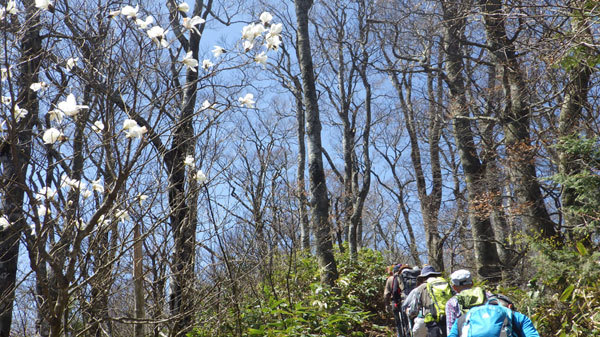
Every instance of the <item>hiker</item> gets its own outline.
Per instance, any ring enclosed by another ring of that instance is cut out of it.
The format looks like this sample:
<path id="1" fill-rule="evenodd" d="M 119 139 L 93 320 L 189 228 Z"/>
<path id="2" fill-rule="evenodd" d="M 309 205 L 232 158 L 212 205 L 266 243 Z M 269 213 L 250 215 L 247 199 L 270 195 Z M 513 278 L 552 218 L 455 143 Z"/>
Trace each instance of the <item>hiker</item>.
<path id="1" fill-rule="evenodd" d="M 391 299 L 391 306 L 394 318 L 397 333 L 399 337 L 405 337 L 405 327 L 407 323 L 406 319 L 403 320 L 403 316 L 401 313 L 402 295 L 403 283 L 401 280 L 401 273 L 406 269 L 411 268 L 407 265 L 403 264 L 398 264 L 393 268 L 392 290 L 390 295 Z"/>
<path id="2" fill-rule="evenodd" d="M 447 331 L 450 331 L 455 320 L 463 314 L 467 312 L 472 307 L 485 304 L 487 297 L 491 296 L 491 293 L 487 293 L 480 287 L 473 287 L 473 283 L 470 271 L 463 269 L 461 269 L 454 272 L 450 275 L 450 282 L 452 288 L 457 294 L 447 301 L 445 313 L 446 315 L 446 323 Z"/>
<path id="3" fill-rule="evenodd" d="M 385 311 L 387 312 L 391 312 L 391 296 L 393 289 L 394 270 L 395 265 L 391 265 L 386 268 L 387 274 L 388 272 L 388 277 L 387 277 L 384 290 L 384 295 L 383 293 L 384 299 Z"/>
<path id="4" fill-rule="evenodd" d="M 417 292 L 411 301 L 405 305 L 408 307 L 408 314 L 410 318 L 417 317 L 423 318 L 427 329 L 427 337 L 446 337 L 445 310 L 446 302 L 454 295 L 448 282 L 442 277 L 440 272 L 436 272 L 434 268 L 430 265 L 423 267 L 418 278 L 424 282 L 413 291 Z"/>
<path id="5" fill-rule="evenodd" d="M 402 312 L 407 315 L 407 318 L 411 327 L 412 337 L 426 337 L 427 333 L 427 329 L 423 317 L 410 317 L 409 312 L 411 311 L 410 306 L 412 303 L 415 307 L 418 301 L 414 300 L 419 293 L 417 289 L 425 280 L 417 278 L 417 280 L 415 288 L 411 290 L 403 302 L 402 307 Z M 421 272 L 417 265 L 412 269 L 416 272 Z M 412 311 L 416 312 L 418 310 L 416 308 Z"/>
<path id="6" fill-rule="evenodd" d="M 500 294 L 490 296 L 485 304 L 471 308 L 467 313 L 456 320 L 452 326 L 448 337 L 456 337 L 463 336 L 463 331 L 470 336 L 477 337 L 517 336 L 520 337 L 540 337 L 538 333 L 529 317 L 517 311 L 512 301 L 507 297 Z"/>

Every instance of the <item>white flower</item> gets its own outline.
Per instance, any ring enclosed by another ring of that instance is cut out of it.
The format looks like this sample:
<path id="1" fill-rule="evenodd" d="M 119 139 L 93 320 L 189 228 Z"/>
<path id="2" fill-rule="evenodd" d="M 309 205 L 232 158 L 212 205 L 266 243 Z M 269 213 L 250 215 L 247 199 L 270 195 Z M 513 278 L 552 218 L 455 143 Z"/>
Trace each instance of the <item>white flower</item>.
<path id="1" fill-rule="evenodd" d="M 100 193 L 104 193 L 104 187 L 102 184 L 100 179 L 96 180 L 93 180 L 92 183 L 92 187 L 93 191 L 96 191 Z"/>
<path id="2" fill-rule="evenodd" d="M 38 217 L 42 218 L 43 217 L 48 214 L 51 214 L 50 210 L 45 207 L 44 205 L 39 205 L 37 209 L 37 213 Z"/>
<path id="3" fill-rule="evenodd" d="M 137 197 L 137 198 L 139 201 L 140 206 L 142 206 L 143 202 L 148 198 L 148 196 L 143 194 L 139 194 Z"/>
<path id="4" fill-rule="evenodd" d="M 127 130 L 134 127 L 139 127 L 139 126 L 135 120 L 131 119 L 125 119 L 123 123 L 123 130 Z"/>
<path id="5" fill-rule="evenodd" d="M 283 25 L 282 23 L 277 23 L 279 24 L 272 24 L 270 27 L 269 34 L 267 35 L 273 36 L 280 35 L 282 31 Z"/>
<path id="6" fill-rule="evenodd" d="M 115 213 L 115 217 L 121 222 L 129 221 L 130 219 L 130 217 L 127 211 L 123 210 L 117 209 Z"/>
<path id="7" fill-rule="evenodd" d="M 97 133 L 99 133 L 104 130 L 104 125 L 102 121 L 95 121 L 92 127 L 92 130 Z"/>
<path id="8" fill-rule="evenodd" d="M 48 187 L 42 187 L 38 193 L 37 191 L 36 199 L 40 200 L 45 199 L 52 199 L 55 197 L 56 193 L 52 188 Z"/>
<path id="9" fill-rule="evenodd" d="M 243 97 L 239 97 L 238 100 L 242 106 L 246 106 L 248 108 L 254 108 L 255 100 L 254 102 L 254 97 L 252 93 L 248 93 Z"/>
<path id="10" fill-rule="evenodd" d="M 250 41 L 246 40 L 247 41 L 244 41 L 243 47 L 245 52 L 249 51 L 250 50 L 254 47 L 254 43 Z"/>
<path id="11" fill-rule="evenodd" d="M 40 90 L 44 90 L 49 86 L 44 82 L 35 82 L 37 83 L 32 83 L 29 88 L 33 91 L 36 92 Z"/>
<path id="12" fill-rule="evenodd" d="M 3 81 L 8 79 L 8 77 L 12 77 L 12 73 L 10 69 L 11 68 L 6 68 L 2 67 L 4 68 L 0 68 L 0 79 Z"/>
<path id="13" fill-rule="evenodd" d="M 18 105 L 15 105 L 13 115 L 16 121 L 18 122 L 28 114 L 28 111 L 25 109 L 20 108 Z"/>
<path id="14" fill-rule="evenodd" d="M 137 6 L 135 8 L 131 7 L 133 6 L 127 5 L 121 9 L 121 14 L 131 19 L 136 17 L 139 10 L 139 5 L 135 5 Z"/>
<path id="15" fill-rule="evenodd" d="M 184 65 L 188 67 L 188 69 L 194 72 L 198 71 L 196 69 L 196 68 L 198 65 L 198 60 L 194 59 L 192 54 L 194 53 L 192 51 L 188 51 L 184 59 L 180 61 L 184 64 Z"/>
<path id="16" fill-rule="evenodd" d="M 213 105 L 207 100 L 205 100 L 202 104 L 201 109 L 204 110 L 209 108 Z"/>
<path id="17" fill-rule="evenodd" d="M 70 93 L 67 97 L 66 101 L 60 102 L 58 104 L 58 108 L 68 116 L 74 116 L 78 114 L 79 110 L 83 109 L 87 109 L 90 108 L 86 105 L 78 105 L 75 98 L 74 94 Z"/>
<path id="18" fill-rule="evenodd" d="M 277 51 L 279 48 L 280 43 L 281 45 L 281 40 L 280 36 L 276 35 L 272 36 L 268 36 L 265 40 L 265 44 L 267 48 L 267 49 Z"/>
<path id="19" fill-rule="evenodd" d="M 19 11 L 16 5 L 16 1 L 15 0 L 11 0 L 7 2 L 6 9 L 6 13 L 13 14 L 13 15 L 18 13 Z"/>
<path id="20" fill-rule="evenodd" d="M 6 216 L 1 216 L 0 219 L 0 230 L 2 231 L 8 229 L 8 226 L 9 228 L 11 224 Z"/>
<path id="21" fill-rule="evenodd" d="M 201 184 L 205 182 L 207 179 L 206 175 L 204 174 L 202 170 L 198 170 L 196 173 L 195 178 L 197 182 Z"/>
<path id="22" fill-rule="evenodd" d="M 109 18 L 113 18 L 121 14 L 121 10 L 119 9 L 120 10 L 110 11 L 109 14 Z"/>
<path id="23" fill-rule="evenodd" d="M 178 3 L 177 10 L 182 12 L 187 13 L 190 9 L 189 5 L 185 2 L 183 2 L 179 4 Z"/>
<path id="24" fill-rule="evenodd" d="M 10 105 L 12 101 L 12 100 L 10 96 L 2 96 L 0 99 L 1 103 L 3 104 Z"/>
<path id="25" fill-rule="evenodd" d="M 264 26 L 270 23 L 273 18 L 273 16 L 268 12 L 263 12 L 260 16 L 259 18 Z"/>
<path id="26" fill-rule="evenodd" d="M 247 40 L 251 42 L 257 37 L 261 35 L 262 33 L 266 31 L 266 29 L 262 24 L 258 24 L 252 23 L 242 28 L 242 38 Z"/>
<path id="27" fill-rule="evenodd" d="M 266 52 L 261 52 L 254 57 L 254 61 L 259 64 L 264 65 L 262 66 L 266 65 L 268 56 L 264 53 Z"/>
<path id="28" fill-rule="evenodd" d="M 136 23 L 140 29 L 147 29 L 149 25 L 151 25 L 154 21 L 154 20 L 153 16 L 147 16 L 145 20 L 137 19 L 136 18 Z"/>
<path id="29" fill-rule="evenodd" d="M 183 18 L 183 27 L 187 30 L 192 30 L 197 33 L 195 34 L 201 35 L 199 31 L 196 27 L 196 25 L 200 24 L 205 23 L 204 19 L 198 16 L 195 16 L 191 18 Z"/>
<path id="30" fill-rule="evenodd" d="M 69 178 L 65 173 L 61 178 L 61 188 L 66 187 L 82 190 L 86 188 L 87 184 L 86 183 L 76 179 L 73 179 Z"/>
<path id="31" fill-rule="evenodd" d="M 44 133 L 42 139 L 43 137 L 44 144 L 53 144 L 55 143 L 64 136 L 62 132 L 55 128 L 48 128 Z"/>
<path id="32" fill-rule="evenodd" d="M 196 167 L 195 166 L 195 158 L 193 156 L 189 155 L 187 155 L 184 160 L 184 165 L 186 166 L 190 166 L 192 168 Z"/>
<path id="33" fill-rule="evenodd" d="M 168 29 L 166 32 L 163 28 L 159 26 L 155 26 L 147 30 L 147 35 L 159 46 L 166 48 L 169 46 L 169 42 L 166 40 L 166 36 L 168 32 Z"/>
<path id="34" fill-rule="evenodd" d="M 42 10 L 49 10 L 53 9 L 53 2 L 49 0 L 35 0 L 35 7 Z"/>
<path id="35" fill-rule="evenodd" d="M 85 189 L 82 193 L 82 197 L 85 199 L 86 199 L 92 195 L 92 191 L 86 189 L 86 191 Z"/>
<path id="36" fill-rule="evenodd" d="M 204 59 L 202 63 L 202 68 L 206 70 L 207 70 L 215 65 L 209 60 L 208 59 Z"/>
<path id="37" fill-rule="evenodd" d="M 0 20 L 4 20 L 6 13 L 6 9 L 4 7 L 0 7 Z"/>
<path id="38" fill-rule="evenodd" d="M 213 54 L 215 58 L 217 58 L 222 55 L 222 54 L 226 52 L 225 49 L 217 45 L 215 45 L 212 51 Z"/>
<path id="39" fill-rule="evenodd" d="M 66 66 L 65 66 L 67 70 L 68 71 L 70 72 L 75 65 L 76 67 L 76 64 L 79 59 L 78 57 L 74 58 L 70 57 L 66 62 Z"/>
<path id="40" fill-rule="evenodd" d="M 59 124 L 62 123 L 62 122 L 64 118 L 64 113 L 59 109 L 54 109 L 48 112 L 50 122 L 51 121 L 56 120 Z"/>
<path id="41" fill-rule="evenodd" d="M 137 126 L 130 128 L 126 133 L 126 138 L 140 138 L 144 135 L 143 134 L 147 132 L 147 128 L 144 126 L 142 127 Z"/>

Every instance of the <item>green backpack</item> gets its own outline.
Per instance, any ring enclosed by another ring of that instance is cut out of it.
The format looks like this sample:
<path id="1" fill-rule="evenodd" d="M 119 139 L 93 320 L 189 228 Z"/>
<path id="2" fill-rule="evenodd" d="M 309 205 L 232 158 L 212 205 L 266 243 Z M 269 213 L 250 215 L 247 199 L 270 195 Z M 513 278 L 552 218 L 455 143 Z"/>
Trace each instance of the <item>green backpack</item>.
<path id="1" fill-rule="evenodd" d="M 432 321 L 439 322 L 445 317 L 445 309 L 447 301 L 453 296 L 453 293 L 450 284 L 442 277 L 437 277 L 433 278 L 429 278 L 426 285 L 427 293 L 431 300 L 430 313 L 426 314 L 424 319 L 425 323 L 434 322 Z"/>
<path id="2" fill-rule="evenodd" d="M 462 291 L 456 295 L 457 301 L 462 314 L 465 314 L 470 308 L 481 305 L 485 304 L 486 300 L 486 295 L 484 290 L 480 287 L 472 287 L 474 288 L 467 289 Z"/>

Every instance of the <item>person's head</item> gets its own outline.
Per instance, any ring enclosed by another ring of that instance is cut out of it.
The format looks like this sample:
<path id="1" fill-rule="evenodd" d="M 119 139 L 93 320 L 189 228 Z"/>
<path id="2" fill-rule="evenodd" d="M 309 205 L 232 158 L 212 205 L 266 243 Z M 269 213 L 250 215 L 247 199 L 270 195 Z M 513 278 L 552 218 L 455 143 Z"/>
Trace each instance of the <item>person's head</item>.
<path id="1" fill-rule="evenodd" d="M 516 312 L 516 308 L 512 300 L 508 297 L 504 295 L 500 294 L 495 294 L 490 301 L 490 304 L 498 304 L 508 308 Z"/>
<path id="2" fill-rule="evenodd" d="M 417 277 L 417 281 L 421 282 L 421 283 L 428 279 L 428 278 L 437 276 L 441 276 L 441 273 L 436 271 L 433 267 L 429 265 L 425 265 L 421 270 L 421 274 Z"/>
<path id="3" fill-rule="evenodd" d="M 394 266 L 393 273 L 396 274 L 402 272 L 402 270 L 410 268 L 408 265 L 402 264 L 396 264 L 398 265 Z"/>
<path id="4" fill-rule="evenodd" d="M 394 273 L 393 270 L 395 266 L 393 265 L 388 266 L 386 268 L 386 272 L 387 272 L 389 276 L 393 276 Z"/>
<path id="5" fill-rule="evenodd" d="M 454 272 L 450 275 L 450 279 L 452 288 L 458 293 L 464 290 L 471 288 L 473 285 L 471 274 L 468 270 L 461 269 Z"/>

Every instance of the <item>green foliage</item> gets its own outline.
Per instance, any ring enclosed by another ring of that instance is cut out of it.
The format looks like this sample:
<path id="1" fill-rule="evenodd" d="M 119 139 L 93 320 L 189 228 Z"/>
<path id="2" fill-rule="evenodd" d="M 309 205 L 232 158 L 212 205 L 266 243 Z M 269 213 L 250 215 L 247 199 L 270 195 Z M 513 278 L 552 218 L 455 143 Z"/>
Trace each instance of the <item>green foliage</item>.
<path id="1" fill-rule="evenodd" d="M 528 293 L 513 290 L 513 298 L 521 298 L 521 309 L 531 316 L 542 336 L 551 336 L 568 337 L 597 335 L 600 330 L 600 253 L 597 248 L 599 243 L 598 226 L 600 215 L 600 148 L 598 139 L 580 139 L 576 135 L 561 140 L 557 148 L 577 159 L 582 170 L 569 176 L 557 175 L 551 178 L 556 182 L 575 191 L 577 204 L 562 211 L 579 216 L 582 222 L 577 229 L 577 237 L 584 239 L 577 242 L 565 242 L 562 246 L 550 241 L 538 241 L 533 244 L 538 253 L 532 260 L 538 270 L 536 278 L 530 281 Z"/>
<path id="2" fill-rule="evenodd" d="M 260 282 L 258 296 L 247 296 L 239 301 L 241 309 L 240 319 L 237 323 L 233 311 L 228 314 L 218 332 L 207 328 L 198 327 L 189 337 L 211 336 L 220 335 L 224 336 L 235 335 L 236 326 L 241 326 L 243 336 L 367 336 L 378 330 L 381 336 L 387 328 L 378 326 L 372 322 L 383 309 L 381 297 L 386 276 L 384 259 L 379 252 L 363 248 L 359 253 L 357 261 L 351 261 L 346 248 L 344 253 L 336 252 L 336 259 L 340 276 L 333 290 L 319 283 L 318 263 L 313 256 L 307 255 L 292 259 L 288 256 L 276 256 L 271 279 Z"/>

